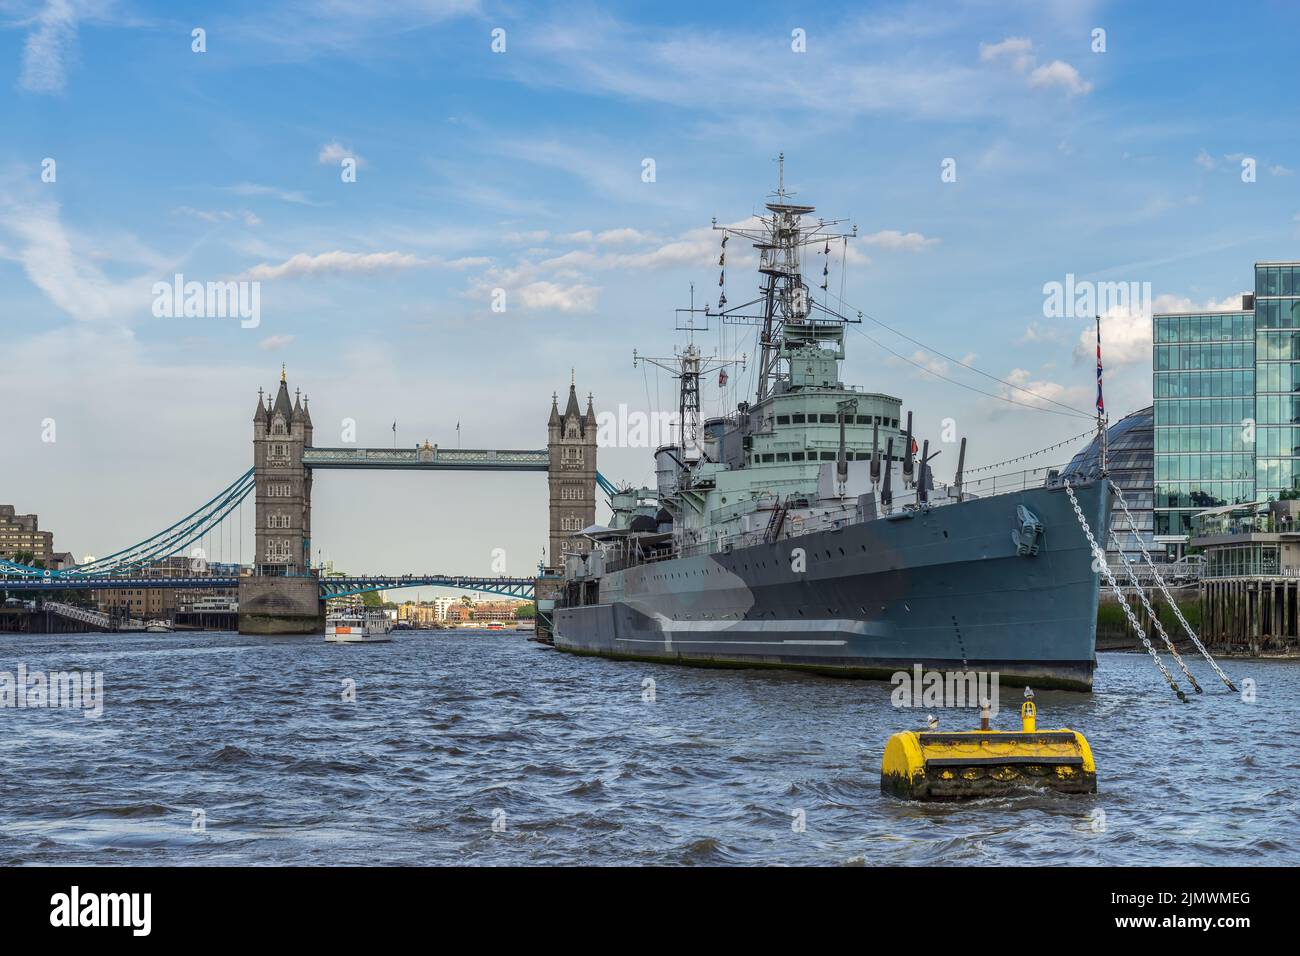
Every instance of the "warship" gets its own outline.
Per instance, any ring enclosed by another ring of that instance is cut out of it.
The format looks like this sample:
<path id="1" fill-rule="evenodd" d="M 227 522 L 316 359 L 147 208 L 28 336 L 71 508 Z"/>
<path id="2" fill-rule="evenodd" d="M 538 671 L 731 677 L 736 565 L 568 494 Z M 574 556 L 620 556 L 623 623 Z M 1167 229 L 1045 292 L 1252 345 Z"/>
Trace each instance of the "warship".
<path id="1" fill-rule="evenodd" d="M 616 658 L 731 667 L 774 667 L 878 679 L 914 669 L 985 671 L 1036 686 L 1091 690 L 1100 577 L 1081 518 L 1104 538 L 1111 502 L 1104 474 L 1072 484 L 1079 512 L 1062 484 L 1034 483 L 1006 493 L 984 494 L 963 481 L 966 440 L 962 439 L 952 482 L 936 481 L 928 438 L 920 444 L 900 399 L 841 381 L 847 327 L 858 318 L 840 315 L 827 292 L 830 248 L 857 236 L 838 220 L 822 220 L 785 190 L 782 180 L 762 212 L 740 225 L 721 227 L 719 307 L 678 309 L 678 329 L 693 334 L 671 359 L 633 358 L 668 368 L 678 381 L 677 429 L 655 453 L 655 488 L 615 488 L 610 524 L 583 529 L 591 551 L 567 554 L 553 618 L 553 644 L 561 650 Z M 703 355 L 693 336 L 711 320 L 757 327 L 756 396 L 725 416 L 700 420 L 700 382 L 745 361 Z M 725 275 L 728 239 L 751 243 L 757 253 L 758 297 L 727 309 Z M 804 279 L 802 259 L 826 254 L 817 296 Z"/>

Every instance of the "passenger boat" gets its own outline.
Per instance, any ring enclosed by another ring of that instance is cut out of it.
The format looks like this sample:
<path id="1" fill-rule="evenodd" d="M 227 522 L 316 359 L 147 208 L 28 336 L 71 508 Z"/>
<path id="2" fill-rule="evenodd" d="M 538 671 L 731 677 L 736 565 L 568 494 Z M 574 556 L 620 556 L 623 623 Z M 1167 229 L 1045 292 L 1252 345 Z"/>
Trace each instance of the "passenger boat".
<path id="1" fill-rule="evenodd" d="M 367 611 L 359 609 L 349 609 L 331 613 L 327 616 L 325 641 L 335 643 L 374 643 L 391 641 L 392 622 L 384 611 Z"/>

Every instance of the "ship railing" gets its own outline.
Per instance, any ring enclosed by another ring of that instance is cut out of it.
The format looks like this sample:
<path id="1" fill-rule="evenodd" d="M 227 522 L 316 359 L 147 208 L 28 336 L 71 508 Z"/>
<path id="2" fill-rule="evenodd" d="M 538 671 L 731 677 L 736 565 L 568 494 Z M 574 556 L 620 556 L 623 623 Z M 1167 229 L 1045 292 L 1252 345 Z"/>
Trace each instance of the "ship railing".
<path id="1" fill-rule="evenodd" d="M 1059 465 L 1050 465 L 1037 468 L 1013 472 L 1006 472 L 978 478 L 966 477 L 962 483 L 962 492 L 964 497 L 991 497 L 997 495 L 1043 487 L 1048 484 L 1053 472 L 1059 472 L 1063 466 Z"/>

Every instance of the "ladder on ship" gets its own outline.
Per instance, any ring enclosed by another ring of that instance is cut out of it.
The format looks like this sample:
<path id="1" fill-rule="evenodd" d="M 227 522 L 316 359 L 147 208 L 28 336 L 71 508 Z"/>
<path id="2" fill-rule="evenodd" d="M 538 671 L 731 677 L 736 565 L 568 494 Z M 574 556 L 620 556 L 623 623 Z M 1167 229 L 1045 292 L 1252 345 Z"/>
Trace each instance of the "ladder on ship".
<path id="1" fill-rule="evenodd" d="M 770 544 L 777 540 L 783 527 L 784 521 L 789 509 L 788 500 L 779 501 L 771 515 L 765 534 L 765 541 Z"/>

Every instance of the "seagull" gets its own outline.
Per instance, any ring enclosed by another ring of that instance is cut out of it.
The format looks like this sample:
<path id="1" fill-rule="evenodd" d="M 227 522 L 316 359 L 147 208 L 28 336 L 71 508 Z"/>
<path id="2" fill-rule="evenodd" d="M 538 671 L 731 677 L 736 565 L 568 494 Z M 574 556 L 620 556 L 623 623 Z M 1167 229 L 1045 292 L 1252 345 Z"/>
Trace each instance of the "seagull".
<path id="1" fill-rule="evenodd" d="M 937 729 L 939 725 L 938 719 L 932 715 L 927 715 L 927 726 L 932 731 Z"/>
<path id="2" fill-rule="evenodd" d="M 1031 700 L 1034 698 L 1034 694 L 1032 690 L 1029 686 L 1026 686 L 1024 692 L 1024 698 L 1027 700 Z"/>

